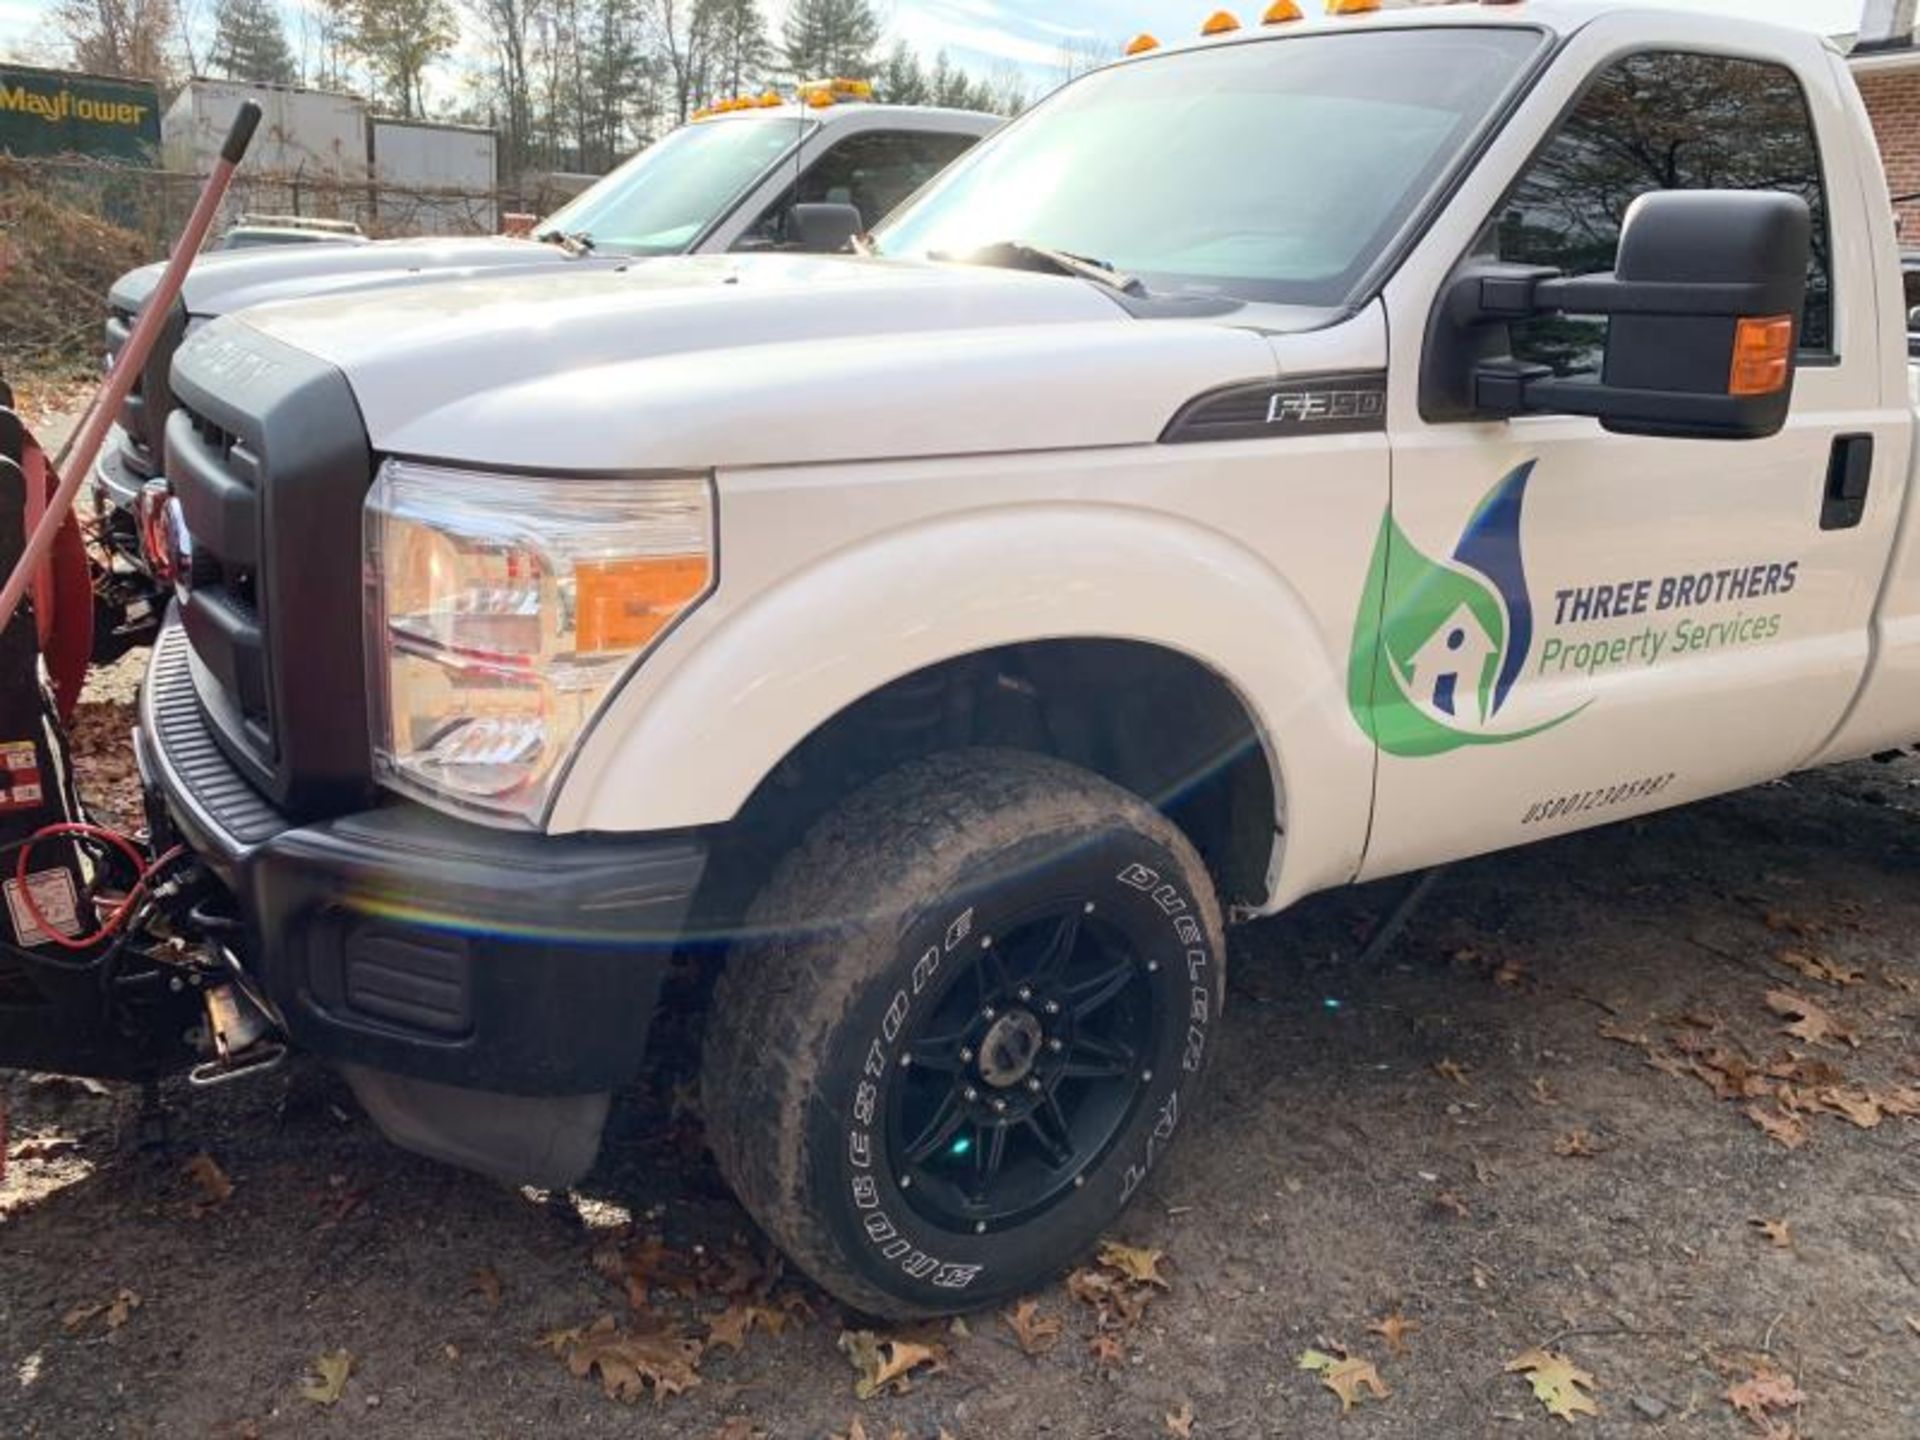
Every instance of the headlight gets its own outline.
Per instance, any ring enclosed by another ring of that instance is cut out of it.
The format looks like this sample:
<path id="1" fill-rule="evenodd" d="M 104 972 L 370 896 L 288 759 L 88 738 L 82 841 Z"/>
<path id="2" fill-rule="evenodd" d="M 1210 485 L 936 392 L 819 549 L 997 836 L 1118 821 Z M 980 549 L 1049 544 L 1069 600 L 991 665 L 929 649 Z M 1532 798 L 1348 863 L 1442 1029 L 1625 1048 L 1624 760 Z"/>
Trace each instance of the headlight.
<path id="1" fill-rule="evenodd" d="M 635 661 L 711 590 L 714 579 L 713 499 L 705 477 L 587 479 L 510 476 L 390 460 L 383 465 L 364 507 L 367 647 L 374 773 L 386 785 L 442 803 L 539 825 L 566 761 L 602 703 Z"/>

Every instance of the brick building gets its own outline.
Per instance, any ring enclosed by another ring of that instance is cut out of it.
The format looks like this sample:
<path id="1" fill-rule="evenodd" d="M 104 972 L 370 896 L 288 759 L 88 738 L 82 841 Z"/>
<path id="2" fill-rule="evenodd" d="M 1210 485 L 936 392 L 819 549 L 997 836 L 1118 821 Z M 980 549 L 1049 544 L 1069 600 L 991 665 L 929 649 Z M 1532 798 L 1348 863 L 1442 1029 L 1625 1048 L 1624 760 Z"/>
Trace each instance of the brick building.
<path id="1" fill-rule="evenodd" d="M 1870 114 L 1886 170 L 1889 187 L 1898 204 L 1903 244 L 1920 249 L 1920 45 L 1915 34 L 1915 0 L 1866 0 L 1859 37 L 1848 59 Z"/>

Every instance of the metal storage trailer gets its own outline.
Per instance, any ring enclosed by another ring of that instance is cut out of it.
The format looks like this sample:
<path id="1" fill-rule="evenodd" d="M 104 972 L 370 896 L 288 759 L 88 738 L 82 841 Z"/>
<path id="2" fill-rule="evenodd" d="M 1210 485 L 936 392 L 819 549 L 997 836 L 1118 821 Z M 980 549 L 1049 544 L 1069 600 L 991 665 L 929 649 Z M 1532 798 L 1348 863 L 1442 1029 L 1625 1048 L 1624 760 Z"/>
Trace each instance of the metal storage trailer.
<path id="1" fill-rule="evenodd" d="M 496 233 L 499 223 L 497 200 L 497 138 L 492 129 L 380 117 L 368 121 L 368 164 L 375 185 L 370 198 L 374 213 L 368 217 L 379 233 L 455 234 Z"/>

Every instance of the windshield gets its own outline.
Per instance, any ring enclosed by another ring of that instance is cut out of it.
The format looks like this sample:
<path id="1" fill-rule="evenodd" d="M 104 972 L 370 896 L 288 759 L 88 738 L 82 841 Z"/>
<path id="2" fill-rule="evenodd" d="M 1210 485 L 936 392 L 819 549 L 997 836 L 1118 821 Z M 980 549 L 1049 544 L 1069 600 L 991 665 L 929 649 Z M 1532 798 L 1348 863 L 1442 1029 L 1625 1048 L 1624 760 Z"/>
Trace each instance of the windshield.
<path id="1" fill-rule="evenodd" d="M 1183 291 L 1314 306 L 1338 306 L 1455 158 L 1542 41 L 1531 29 L 1453 28 L 1312 35 L 1173 53 L 1100 71 L 1068 87 L 969 155 L 878 232 L 877 244 L 886 255 L 960 257 L 1005 240 L 1072 253 L 1136 276 L 1154 291 Z"/>
<path id="2" fill-rule="evenodd" d="M 653 144 L 557 212 L 539 227 L 536 234 L 574 236 L 589 240 L 595 248 L 644 255 L 678 254 L 687 250 L 814 127 L 812 121 L 787 115 L 706 122 L 684 126 Z"/>

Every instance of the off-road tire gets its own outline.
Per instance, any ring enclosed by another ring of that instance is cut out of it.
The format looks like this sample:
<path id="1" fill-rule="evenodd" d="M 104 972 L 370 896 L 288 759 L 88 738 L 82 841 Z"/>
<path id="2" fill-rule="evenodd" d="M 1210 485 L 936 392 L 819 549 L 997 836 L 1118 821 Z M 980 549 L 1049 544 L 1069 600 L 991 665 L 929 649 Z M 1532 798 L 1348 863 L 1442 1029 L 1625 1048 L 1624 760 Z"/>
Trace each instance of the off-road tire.
<path id="1" fill-rule="evenodd" d="M 711 1147 L 738 1198 L 793 1261 L 844 1302 L 874 1315 L 908 1319 L 978 1309 L 1032 1288 L 1084 1254 L 1129 1203 L 1188 1117 L 1224 992 L 1224 933 L 1218 903 L 1205 867 L 1180 830 L 1140 798 L 1074 765 L 1020 752 L 970 749 L 913 762 L 877 780 L 824 817 L 773 872 L 717 985 L 705 1043 L 701 1091 Z M 890 1041 L 909 1033 L 916 1007 L 941 1005 L 942 985 L 959 985 L 964 954 L 1040 892 L 1087 894 L 1087 907 L 1139 962 L 1135 1009 L 1148 1016 L 1138 1088 L 1113 1138 L 1049 1207 L 987 1235 L 919 1214 L 927 1186 L 909 1196 L 890 1161 L 883 1127 L 890 1086 L 907 1084 Z"/>

